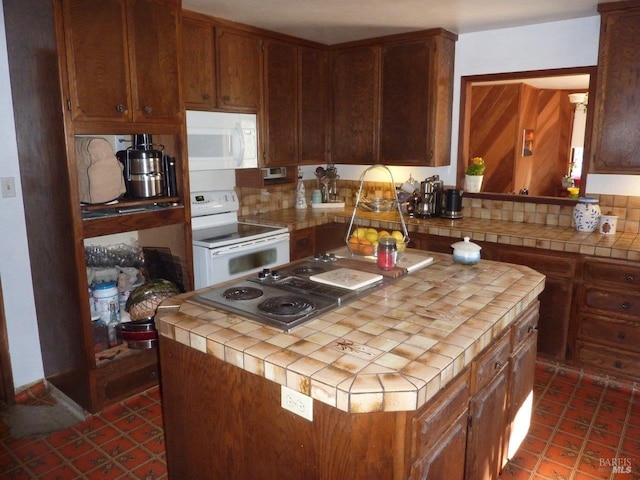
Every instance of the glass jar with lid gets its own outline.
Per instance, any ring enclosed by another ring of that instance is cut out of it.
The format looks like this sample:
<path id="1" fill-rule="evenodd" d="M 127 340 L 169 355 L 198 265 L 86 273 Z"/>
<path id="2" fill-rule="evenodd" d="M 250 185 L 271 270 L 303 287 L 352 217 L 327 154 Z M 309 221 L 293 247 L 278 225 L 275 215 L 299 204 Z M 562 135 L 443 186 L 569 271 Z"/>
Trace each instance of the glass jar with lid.
<path id="1" fill-rule="evenodd" d="M 378 267 L 384 270 L 390 270 L 395 268 L 397 259 L 397 243 L 396 238 L 390 236 L 386 237 L 378 238 L 377 261 Z"/>

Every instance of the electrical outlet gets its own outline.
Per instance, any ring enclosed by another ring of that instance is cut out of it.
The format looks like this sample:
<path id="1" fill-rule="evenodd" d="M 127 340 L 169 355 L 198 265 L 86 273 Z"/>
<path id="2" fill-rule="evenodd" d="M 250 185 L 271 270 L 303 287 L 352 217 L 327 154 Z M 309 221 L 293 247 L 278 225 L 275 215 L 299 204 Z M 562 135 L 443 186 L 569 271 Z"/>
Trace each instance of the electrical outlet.
<path id="1" fill-rule="evenodd" d="M 293 390 L 285 386 L 281 386 L 281 407 L 310 421 L 313 421 L 313 398 Z"/>
<path id="2" fill-rule="evenodd" d="M 1 193 L 3 198 L 16 197 L 15 182 L 14 177 L 2 177 L 0 179 L 1 189 Z"/>

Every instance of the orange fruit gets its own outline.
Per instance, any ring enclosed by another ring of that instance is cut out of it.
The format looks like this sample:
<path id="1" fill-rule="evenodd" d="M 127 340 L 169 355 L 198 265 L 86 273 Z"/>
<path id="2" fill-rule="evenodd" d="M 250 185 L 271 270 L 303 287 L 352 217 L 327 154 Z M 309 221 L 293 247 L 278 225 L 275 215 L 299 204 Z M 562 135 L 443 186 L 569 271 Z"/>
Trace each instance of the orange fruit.
<path id="1" fill-rule="evenodd" d="M 374 250 L 374 247 L 371 245 L 363 245 L 361 249 L 363 254 L 366 255 L 372 255 Z"/>

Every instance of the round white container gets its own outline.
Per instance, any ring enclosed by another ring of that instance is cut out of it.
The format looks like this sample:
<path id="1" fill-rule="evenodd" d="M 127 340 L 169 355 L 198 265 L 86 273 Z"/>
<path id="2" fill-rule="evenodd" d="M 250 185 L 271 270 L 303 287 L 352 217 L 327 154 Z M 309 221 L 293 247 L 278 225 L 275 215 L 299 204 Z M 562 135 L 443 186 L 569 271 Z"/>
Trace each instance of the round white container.
<path id="1" fill-rule="evenodd" d="M 453 258 L 456 263 L 467 265 L 474 265 L 478 263 L 481 257 L 480 253 L 481 247 L 478 245 L 470 241 L 470 237 L 464 237 L 462 242 L 457 242 L 451 245 L 453 249 Z"/>
<path id="2" fill-rule="evenodd" d="M 598 199 L 591 197 L 580 197 L 574 209 L 573 217 L 575 228 L 580 232 L 588 233 L 596 231 L 601 212 Z"/>
<path id="3" fill-rule="evenodd" d="M 116 305 L 116 312 L 119 320 L 119 299 L 118 290 L 115 282 L 104 282 L 95 285 L 93 289 L 94 311 L 100 314 L 100 317 L 107 325 L 110 319 L 110 304 L 113 303 Z"/>

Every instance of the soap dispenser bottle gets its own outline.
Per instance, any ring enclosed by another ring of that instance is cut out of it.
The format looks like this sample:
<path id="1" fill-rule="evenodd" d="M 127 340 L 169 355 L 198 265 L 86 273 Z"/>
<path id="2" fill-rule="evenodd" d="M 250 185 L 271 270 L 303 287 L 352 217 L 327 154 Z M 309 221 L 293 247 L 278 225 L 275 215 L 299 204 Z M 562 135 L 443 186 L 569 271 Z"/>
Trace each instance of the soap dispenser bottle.
<path id="1" fill-rule="evenodd" d="M 303 181 L 303 174 L 300 168 L 298 170 L 298 182 L 296 190 L 296 209 L 306 209 L 307 207 L 306 199 L 305 188 Z"/>

